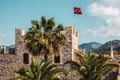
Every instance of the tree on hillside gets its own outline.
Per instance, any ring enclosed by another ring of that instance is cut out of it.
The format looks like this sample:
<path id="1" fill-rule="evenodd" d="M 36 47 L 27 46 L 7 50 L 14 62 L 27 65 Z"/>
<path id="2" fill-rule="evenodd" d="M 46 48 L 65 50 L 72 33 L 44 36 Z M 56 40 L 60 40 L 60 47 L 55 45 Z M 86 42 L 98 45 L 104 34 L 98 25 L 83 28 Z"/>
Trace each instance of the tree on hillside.
<path id="1" fill-rule="evenodd" d="M 64 35 L 63 33 L 62 35 L 62 31 L 64 31 L 64 27 L 60 24 L 59 25 L 55 27 L 55 25 L 54 18 L 51 18 L 47 20 L 44 16 L 41 17 L 41 21 L 40 22 L 35 20 L 33 20 L 31 21 L 32 25 L 32 26 L 26 34 L 25 38 L 26 42 L 26 46 L 29 51 L 34 55 L 44 54 L 44 57 L 46 61 L 47 59 L 48 54 L 54 54 L 58 55 L 59 53 L 59 51 L 62 44 L 63 46 L 66 42 L 66 39 Z"/>
<path id="2" fill-rule="evenodd" d="M 81 78 L 80 80 L 102 80 L 103 77 L 114 70 L 115 68 L 116 70 L 119 66 L 118 64 L 112 63 L 110 62 L 111 58 L 110 57 L 99 54 L 90 53 L 86 55 L 82 55 L 78 54 L 77 53 L 78 61 L 68 61 L 67 64 L 68 62 L 71 66 L 71 69 L 75 71 L 79 74 Z"/>
<path id="3" fill-rule="evenodd" d="M 32 59 L 32 63 L 28 66 L 24 66 L 18 69 L 14 70 L 15 74 L 16 73 L 20 75 L 13 79 L 14 80 L 59 80 L 58 76 L 56 75 L 60 72 L 61 72 L 65 74 L 66 76 L 66 72 L 65 69 L 61 68 L 58 68 L 57 65 L 53 64 L 50 63 L 53 61 L 48 60 L 50 61 L 45 61 L 43 60 L 39 62 L 41 63 L 38 62 L 34 59 Z"/>

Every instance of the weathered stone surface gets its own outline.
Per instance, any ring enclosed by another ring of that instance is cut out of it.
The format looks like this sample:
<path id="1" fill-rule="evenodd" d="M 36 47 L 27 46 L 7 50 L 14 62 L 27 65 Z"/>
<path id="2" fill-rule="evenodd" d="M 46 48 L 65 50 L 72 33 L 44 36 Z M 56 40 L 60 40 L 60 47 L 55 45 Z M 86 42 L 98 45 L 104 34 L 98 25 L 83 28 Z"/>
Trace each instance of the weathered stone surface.
<path id="1" fill-rule="evenodd" d="M 29 62 L 31 62 L 32 55 L 27 51 L 29 50 L 26 50 L 24 36 L 24 30 L 20 29 L 16 29 L 15 38 L 15 55 L 7 54 L 0 55 L 0 80 L 6 80 L 11 79 L 16 76 L 14 75 L 16 74 L 10 74 L 11 70 L 13 70 L 19 67 L 20 66 L 24 65 L 23 60 L 23 55 L 24 53 L 28 53 L 29 55 Z M 73 53 L 74 49 L 78 50 L 78 36 L 76 31 L 71 27 L 66 27 L 65 32 L 65 34 L 67 41 L 66 45 L 61 48 L 60 53 L 61 53 L 60 56 L 60 65 L 61 65 L 67 61 L 68 60 L 74 59 L 74 54 L 73 56 L 74 52 Z M 43 59 L 44 57 L 44 55 L 37 55 L 39 56 L 35 56 L 33 57 L 37 60 Z M 54 64 L 54 57 L 53 55 L 49 55 L 48 58 L 48 59 L 52 59 Z M 69 70 L 69 65 L 65 65 L 67 66 L 63 66 L 67 69 L 68 72 Z"/>
<path id="2" fill-rule="evenodd" d="M 1 54 L 0 57 L 0 80 L 8 80 L 13 78 L 14 77 L 16 76 L 13 74 L 12 75 L 12 70 L 17 68 L 22 65 L 21 64 L 20 58 L 15 55 L 9 54 Z"/>
<path id="3" fill-rule="evenodd" d="M 15 38 L 15 55 L 9 54 L 0 54 L 0 80 L 13 80 L 11 79 L 17 75 L 11 73 L 12 71 L 13 70 L 23 65 L 24 65 L 23 60 L 23 54 L 25 53 L 29 54 L 29 64 L 31 61 L 32 56 L 26 48 L 25 45 L 24 35 L 24 31 L 21 29 L 16 29 Z M 71 27 L 66 27 L 65 30 L 65 34 L 67 41 L 67 43 L 63 46 L 61 47 L 60 54 L 60 63 L 58 63 L 56 64 L 60 66 L 58 67 L 64 67 L 67 71 L 69 74 L 70 70 L 70 66 L 69 64 L 63 65 L 67 60 L 77 60 L 75 56 L 74 52 L 77 51 L 81 54 L 82 53 L 84 52 L 82 51 L 78 51 L 78 35 L 77 31 L 75 30 Z M 72 77 L 69 75 L 66 77 L 68 77 L 69 80 L 73 80 L 78 77 L 78 76 L 75 72 Z M 37 55 L 39 56 L 35 56 L 33 57 L 37 60 L 43 59 L 44 57 L 44 55 Z M 49 60 L 52 59 L 54 64 L 54 55 L 49 55 L 48 58 Z M 64 76 L 61 74 L 60 75 L 61 79 L 65 78 L 66 76 Z M 116 59 L 119 59 L 118 63 L 119 61 L 120 63 L 120 57 L 116 57 Z M 110 79 L 109 77 L 109 80 L 113 80 L 115 79 Z M 107 77 L 106 80 L 108 80 Z"/>

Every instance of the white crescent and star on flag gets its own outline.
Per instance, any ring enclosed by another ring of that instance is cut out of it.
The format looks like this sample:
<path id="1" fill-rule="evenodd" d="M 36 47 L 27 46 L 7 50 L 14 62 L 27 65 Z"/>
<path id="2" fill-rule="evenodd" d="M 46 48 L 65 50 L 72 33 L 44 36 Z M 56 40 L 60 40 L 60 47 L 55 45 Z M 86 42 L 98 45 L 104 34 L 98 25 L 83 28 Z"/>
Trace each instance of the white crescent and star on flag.
<path id="1" fill-rule="evenodd" d="M 74 14 L 82 14 L 82 12 L 80 8 L 74 7 Z"/>

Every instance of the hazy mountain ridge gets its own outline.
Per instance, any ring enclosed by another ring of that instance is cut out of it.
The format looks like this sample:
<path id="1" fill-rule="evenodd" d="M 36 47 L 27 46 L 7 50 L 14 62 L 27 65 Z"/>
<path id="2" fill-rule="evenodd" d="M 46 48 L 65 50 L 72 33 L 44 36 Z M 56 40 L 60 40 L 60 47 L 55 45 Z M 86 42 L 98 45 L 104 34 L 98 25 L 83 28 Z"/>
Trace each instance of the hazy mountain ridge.
<path id="1" fill-rule="evenodd" d="M 116 52 L 120 53 L 120 40 L 111 40 L 113 41 L 109 41 L 104 44 L 102 44 L 98 42 L 94 42 L 84 43 L 78 46 L 80 50 L 81 49 L 85 49 L 85 51 L 87 54 L 90 50 L 95 52 L 98 53 L 110 53 L 111 45 L 112 45 L 114 52 Z M 6 46 L 9 48 L 15 48 L 15 45 L 9 45 L 11 46 Z"/>
<path id="2" fill-rule="evenodd" d="M 94 51 L 98 53 L 109 53 L 111 49 L 111 45 L 113 48 L 113 50 L 119 53 L 120 51 L 120 40 L 111 40 L 113 41 L 109 41 L 104 44 L 97 49 L 95 50 Z"/>
<path id="3" fill-rule="evenodd" d="M 85 49 L 85 52 L 88 53 L 91 49 L 91 51 L 95 50 L 101 46 L 103 44 L 96 42 L 90 42 L 88 43 L 84 43 L 80 45 L 79 44 L 79 49 Z"/>

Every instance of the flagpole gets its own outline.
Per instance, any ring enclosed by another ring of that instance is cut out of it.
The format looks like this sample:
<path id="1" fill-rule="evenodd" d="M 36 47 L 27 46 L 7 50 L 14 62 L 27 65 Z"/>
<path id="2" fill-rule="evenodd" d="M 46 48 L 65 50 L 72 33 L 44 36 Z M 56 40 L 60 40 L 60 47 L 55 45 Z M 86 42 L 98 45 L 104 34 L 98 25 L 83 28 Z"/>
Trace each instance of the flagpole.
<path id="1" fill-rule="evenodd" d="M 73 13 L 73 27 L 75 27 L 75 13 Z M 73 9 L 74 11 L 74 6 Z"/>
<path id="2" fill-rule="evenodd" d="M 73 27 L 75 27 L 75 14 L 73 12 Z"/>
<path id="3" fill-rule="evenodd" d="M 73 27 L 75 27 L 75 14 L 77 14 L 81 15 L 82 13 L 81 8 L 77 7 L 74 7 L 74 11 L 73 18 Z"/>

